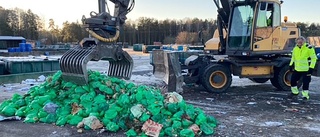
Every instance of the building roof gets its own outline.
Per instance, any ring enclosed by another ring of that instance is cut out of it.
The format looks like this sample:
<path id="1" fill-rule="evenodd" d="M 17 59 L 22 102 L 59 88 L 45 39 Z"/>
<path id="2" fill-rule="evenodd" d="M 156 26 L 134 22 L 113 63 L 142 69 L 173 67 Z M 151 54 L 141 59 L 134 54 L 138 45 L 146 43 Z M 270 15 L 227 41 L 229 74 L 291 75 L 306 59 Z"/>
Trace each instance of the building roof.
<path id="1" fill-rule="evenodd" d="M 24 37 L 18 36 L 0 36 L 0 40 L 26 40 Z"/>

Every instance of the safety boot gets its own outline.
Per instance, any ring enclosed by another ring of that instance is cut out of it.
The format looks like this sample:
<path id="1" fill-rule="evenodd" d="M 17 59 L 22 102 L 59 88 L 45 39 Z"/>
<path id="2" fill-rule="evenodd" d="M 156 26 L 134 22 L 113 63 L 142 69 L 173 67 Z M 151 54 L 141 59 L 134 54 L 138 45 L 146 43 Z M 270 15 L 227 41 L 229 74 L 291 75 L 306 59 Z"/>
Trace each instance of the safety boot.
<path id="1" fill-rule="evenodd" d="M 295 86 L 296 87 L 291 87 L 291 92 L 288 96 L 288 99 L 297 100 L 298 99 L 299 91 L 297 87 Z"/>
<path id="2" fill-rule="evenodd" d="M 308 102 L 310 97 L 309 97 L 308 93 L 310 92 L 307 90 L 303 90 L 302 93 L 303 98 L 302 103 L 307 103 Z"/>

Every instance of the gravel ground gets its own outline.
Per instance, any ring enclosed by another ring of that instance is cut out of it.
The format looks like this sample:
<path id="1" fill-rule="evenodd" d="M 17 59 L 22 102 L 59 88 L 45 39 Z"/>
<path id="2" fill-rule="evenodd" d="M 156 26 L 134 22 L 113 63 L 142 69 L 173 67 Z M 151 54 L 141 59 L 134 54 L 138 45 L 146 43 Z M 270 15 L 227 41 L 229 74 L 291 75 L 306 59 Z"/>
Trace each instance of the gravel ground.
<path id="1" fill-rule="evenodd" d="M 318 137 L 320 134 L 320 96 L 319 89 L 320 78 L 313 76 L 310 88 L 310 101 L 303 104 L 301 100 L 293 101 L 287 99 L 288 91 L 279 91 L 274 88 L 269 81 L 262 84 L 254 83 L 247 79 L 241 79 L 237 77 L 233 77 L 233 82 L 230 89 L 226 93 L 218 94 L 208 93 L 200 86 L 194 85 L 184 87 L 184 91 L 182 95 L 187 102 L 203 109 L 207 114 L 215 117 L 220 122 L 213 136 L 220 137 L 288 137 Z M 114 133 L 109 133 L 105 132 L 100 134 L 96 131 L 85 131 L 82 133 L 78 133 L 76 128 L 68 126 L 64 127 L 57 127 L 53 125 L 40 123 L 34 124 L 26 124 L 21 121 L 8 121 L 4 122 L 0 122 L 0 135 L 5 137 L 30 136 L 48 137 L 75 136 L 124 136 L 124 132 Z M 128 51 L 133 57 L 135 64 L 132 79 L 129 81 L 138 84 L 143 84 L 153 86 L 161 86 L 162 82 L 152 75 L 152 67 L 149 63 L 149 56 L 146 54 Z M 30 83 L 24 82 L 24 84 L 16 83 L 0 86 L 0 102 L 11 97 L 14 93 L 25 94 L 30 87 Z M 107 62 L 103 61 L 97 62 L 89 62 L 88 68 L 102 72 L 106 71 Z"/>

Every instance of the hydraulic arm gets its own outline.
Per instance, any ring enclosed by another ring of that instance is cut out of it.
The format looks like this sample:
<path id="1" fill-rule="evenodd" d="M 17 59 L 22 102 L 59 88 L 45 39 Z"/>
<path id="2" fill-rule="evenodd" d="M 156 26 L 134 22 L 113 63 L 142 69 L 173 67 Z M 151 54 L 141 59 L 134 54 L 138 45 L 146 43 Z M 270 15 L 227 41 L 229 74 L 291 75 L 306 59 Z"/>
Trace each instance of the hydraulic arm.
<path id="1" fill-rule="evenodd" d="M 78 84 L 83 85 L 88 83 L 87 64 L 90 61 L 94 61 L 105 60 L 109 61 L 109 65 L 108 74 L 110 76 L 121 78 L 130 79 L 133 67 L 133 61 L 130 55 L 125 51 L 124 51 L 120 45 L 116 45 L 115 43 L 119 37 L 120 31 L 120 27 L 124 24 L 126 19 L 126 15 L 133 9 L 135 1 L 133 0 L 109 0 L 115 4 L 114 13 L 113 17 L 110 13 L 110 11 L 106 12 L 106 0 L 98 0 L 99 8 L 99 13 L 93 12 L 90 13 L 91 18 L 85 18 L 83 15 L 82 21 L 87 31 L 89 32 L 90 36 L 89 38 L 84 38 L 77 47 L 71 49 L 64 54 L 61 58 L 60 63 L 60 67 L 62 72 L 62 76 L 64 80 L 73 82 Z"/>

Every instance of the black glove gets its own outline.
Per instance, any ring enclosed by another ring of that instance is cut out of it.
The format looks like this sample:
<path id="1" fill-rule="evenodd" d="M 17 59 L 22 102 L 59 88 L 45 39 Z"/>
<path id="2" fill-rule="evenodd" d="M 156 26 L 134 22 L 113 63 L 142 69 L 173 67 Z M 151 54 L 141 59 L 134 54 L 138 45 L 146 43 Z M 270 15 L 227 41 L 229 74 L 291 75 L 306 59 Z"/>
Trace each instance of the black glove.
<path id="1" fill-rule="evenodd" d="M 313 72 L 313 68 L 309 68 L 308 74 L 312 74 Z"/>
<path id="2" fill-rule="evenodd" d="M 292 66 L 289 66 L 289 70 L 292 72 L 295 71 L 294 68 L 293 64 Z"/>

